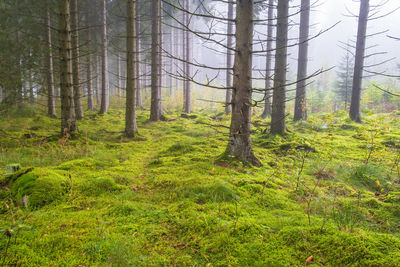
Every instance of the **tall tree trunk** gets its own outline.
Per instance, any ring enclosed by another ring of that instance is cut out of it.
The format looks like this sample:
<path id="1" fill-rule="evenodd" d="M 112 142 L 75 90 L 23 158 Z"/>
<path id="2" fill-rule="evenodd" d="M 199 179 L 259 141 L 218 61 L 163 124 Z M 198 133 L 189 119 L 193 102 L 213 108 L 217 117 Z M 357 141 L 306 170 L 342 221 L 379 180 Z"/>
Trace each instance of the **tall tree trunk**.
<path id="1" fill-rule="evenodd" d="M 152 0 L 152 33 L 151 56 L 151 106 L 150 121 L 159 121 L 162 115 L 161 94 L 161 64 L 162 66 L 161 57 L 161 0 Z"/>
<path id="2" fill-rule="evenodd" d="M 102 83 L 101 68 L 101 59 L 99 55 L 97 54 L 96 53 L 94 57 L 95 61 L 96 73 L 96 97 L 97 107 L 100 107 L 101 105 L 101 87 Z"/>
<path id="3" fill-rule="evenodd" d="M 102 76 L 101 97 L 101 101 L 100 114 L 108 113 L 109 105 L 109 92 L 108 71 L 108 53 L 107 48 L 108 50 L 107 37 L 107 17 L 106 0 L 102 0 Z"/>
<path id="4" fill-rule="evenodd" d="M 310 0 L 301 0 L 300 25 L 299 42 L 298 63 L 296 93 L 295 105 L 294 114 L 294 121 L 305 120 L 307 119 L 306 93 L 306 83 L 308 59 L 308 45 L 310 21 Z"/>
<path id="5" fill-rule="evenodd" d="M 49 6 L 49 0 L 46 0 L 46 22 L 45 20 L 46 26 L 46 64 L 47 69 L 46 73 L 47 91 L 47 112 L 50 117 L 56 118 L 55 96 L 54 79 L 53 56 L 52 48 L 51 27 L 51 22 Z"/>
<path id="6" fill-rule="evenodd" d="M 191 67 L 189 63 L 191 61 L 190 57 L 191 51 L 191 39 L 190 32 L 191 31 L 187 30 L 185 31 L 186 37 L 186 51 L 185 55 L 186 67 L 185 73 L 186 77 L 185 81 L 186 85 L 185 86 L 186 90 L 185 95 L 185 111 L 186 113 L 190 113 L 192 108 L 191 107 L 191 84 L 189 79 L 191 75 Z M 189 26 L 189 16 L 186 12 L 185 20 L 185 24 L 188 28 Z M 186 1 L 185 8 L 189 13 L 190 9 L 190 1 Z"/>
<path id="7" fill-rule="evenodd" d="M 140 79 L 140 59 L 141 61 L 140 52 L 141 48 L 139 35 L 140 31 L 139 10 L 136 6 L 136 12 L 135 16 L 136 16 L 135 22 L 136 32 L 136 47 L 137 51 L 135 54 L 136 74 L 136 104 L 137 108 L 142 109 L 143 109 L 142 91 Z"/>
<path id="8" fill-rule="evenodd" d="M 33 78 L 32 67 L 30 67 L 28 71 L 28 76 L 29 80 L 28 78 L 29 86 L 29 103 L 32 104 L 34 103 L 34 89 Z"/>
<path id="9" fill-rule="evenodd" d="M 72 32 L 72 51 L 73 77 L 74 99 L 74 103 L 76 119 L 79 120 L 83 118 L 82 97 L 80 79 L 80 65 L 79 54 L 80 56 L 79 49 L 79 30 L 78 11 L 78 7 L 77 0 L 71 0 L 71 12 L 72 18 L 71 22 Z"/>
<path id="10" fill-rule="evenodd" d="M 87 84 L 88 104 L 88 110 L 95 110 L 94 100 L 93 93 L 93 83 L 92 78 L 93 80 L 92 73 L 92 52 L 90 49 L 87 54 L 87 73 L 86 71 L 87 77 Z M 87 2 L 87 19 L 86 23 L 87 31 L 87 40 L 88 44 L 91 44 L 92 40 L 92 35 L 91 22 L 91 11 L 90 13 L 91 7 L 90 8 L 91 1 L 89 0 Z"/>
<path id="11" fill-rule="evenodd" d="M 59 24 L 58 28 L 59 42 L 60 79 L 61 97 L 61 133 L 64 135 L 71 134 L 77 130 L 77 126 L 75 116 L 73 86 L 72 67 L 71 39 L 70 14 L 70 0 L 58 0 Z"/>
<path id="12" fill-rule="evenodd" d="M 231 76 L 232 69 L 231 71 L 232 65 L 232 51 L 231 49 L 227 49 L 227 54 L 226 65 L 228 69 L 227 68 L 226 75 L 226 87 L 232 87 L 232 74 Z M 233 40 L 232 36 L 233 32 L 233 22 L 228 20 L 227 25 L 227 46 L 232 49 L 233 44 Z M 231 112 L 232 90 L 227 88 L 226 93 L 225 113 L 228 114 Z M 233 0 L 229 0 L 228 7 L 228 19 L 233 19 Z"/>
<path id="13" fill-rule="evenodd" d="M 288 20 L 289 0 L 278 0 L 277 11 L 278 9 L 277 22 L 276 46 L 275 65 L 275 69 L 273 97 L 272 109 L 271 122 L 271 133 L 276 134 L 283 134 L 286 129 L 285 117 L 286 97 L 286 90 L 287 54 L 288 32 Z"/>
<path id="14" fill-rule="evenodd" d="M 369 10 L 369 0 L 361 0 L 359 16 L 358 21 L 358 28 L 357 37 L 356 50 L 354 70 L 352 90 L 352 94 L 350 108 L 350 118 L 356 122 L 361 123 L 360 105 L 361 97 L 362 84 L 364 63 L 365 54 L 366 38 L 367 26 Z"/>
<path id="15" fill-rule="evenodd" d="M 251 88 L 252 86 L 252 51 L 253 29 L 253 20 L 254 0 L 237 0 L 236 9 L 236 49 L 234 63 L 234 71 L 232 103 L 232 113 L 230 129 L 230 136 L 227 149 L 227 154 L 236 157 L 241 160 L 257 166 L 261 165 L 260 161 L 255 157 L 251 143 L 251 116 L 252 94 Z"/>
<path id="16" fill-rule="evenodd" d="M 266 65 L 265 90 L 265 102 L 264 109 L 263 113 L 261 117 L 266 118 L 271 115 L 272 109 L 271 103 L 271 99 L 272 95 L 270 90 L 271 86 L 272 76 L 272 67 L 273 53 L 272 49 L 274 40 L 273 41 L 274 20 L 273 22 L 274 16 L 273 18 L 274 10 L 274 0 L 269 0 L 268 5 L 268 15 L 267 38 L 267 44 Z"/>
<path id="17" fill-rule="evenodd" d="M 183 61 L 182 62 L 182 73 L 184 77 L 187 77 L 186 72 L 186 65 L 187 63 L 185 62 L 186 56 L 186 31 L 182 26 L 182 48 L 181 52 Z M 186 93 L 186 85 L 187 85 L 184 79 L 182 79 L 183 98 L 183 109 L 185 109 Z M 185 25 L 186 21 L 186 12 L 183 11 L 182 14 L 182 24 Z"/>
<path id="18" fill-rule="evenodd" d="M 126 105 L 125 128 L 125 137 L 133 137 L 138 130 L 136 120 L 136 78 L 136 52 L 136 27 L 135 23 L 136 13 L 136 0 L 127 0 L 127 46 L 126 44 L 127 52 L 127 75 L 126 98 Z"/>
<path id="19" fill-rule="evenodd" d="M 116 73 L 117 79 L 117 83 L 116 94 L 119 100 L 121 96 L 121 90 L 122 86 L 121 79 L 121 55 L 119 51 L 117 53 L 117 64 L 116 62 L 117 68 L 117 75 Z M 129 37 L 130 36 L 126 37 L 129 38 Z"/>

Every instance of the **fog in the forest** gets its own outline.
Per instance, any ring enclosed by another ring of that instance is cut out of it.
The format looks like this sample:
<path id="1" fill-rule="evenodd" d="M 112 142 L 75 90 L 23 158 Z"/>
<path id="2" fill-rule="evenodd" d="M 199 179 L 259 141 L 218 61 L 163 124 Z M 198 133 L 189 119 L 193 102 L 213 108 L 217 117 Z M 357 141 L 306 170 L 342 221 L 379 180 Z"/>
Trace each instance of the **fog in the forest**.
<path id="1" fill-rule="evenodd" d="M 309 74 L 321 68 L 327 69 L 334 68 L 320 77 L 331 82 L 335 79 L 336 67 L 346 52 L 340 42 L 355 45 L 357 30 L 357 18 L 352 15 L 358 15 L 360 2 L 348 0 L 325 0 L 314 2 L 311 15 L 311 39 L 322 31 L 326 31 L 309 42 Z M 387 61 L 387 63 L 374 67 L 374 71 L 390 74 L 398 74 L 397 67 L 400 57 L 399 42 L 387 36 L 400 36 L 400 28 L 396 27 L 400 22 L 399 11 L 395 11 L 400 5 L 400 1 L 371 1 L 371 16 L 376 17 L 384 17 L 369 21 L 368 28 L 368 35 L 383 32 L 367 39 L 367 47 L 376 46 L 370 49 L 367 54 L 380 53 L 365 60 L 367 65 L 372 65 Z M 214 66 L 225 66 L 225 51 L 214 44 L 205 45 L 203 40 L 196 39 L 194 47 L 194 56 L 198 62 Z M 290 14 L 296 14 L 291 17 L 292 25 L 289 32 L 290 43 L 296 44 L 298 36 L 299 6 L 300 0 L 295 0 L 291 6 Z M 293 80 L 296 73 L 298 46 L 289 47 L 289 73 L 288 78 Z M 266 39 L 259 34 L 266 34 L 266 25 L 255 25 L 254 51 L 262 49 L 257 43 L 257 39 Z M 254 70 L 265 69 L 265 53 L 253 56 L 253 66 Z M 227 8 L 222 2 L 214 5 L 213 13 L 226 16 Z M 203 19 L 200 23 L 192 23 L 194 29 L 208 30 Z M 216 76 L 217 72 L 202 69 L 198 77 L 203 77 L 206 72 L 210 78 Z M 266 19 L 266 11 L 264 10 L 258 14 L 258 18 Z M 258 77 L 264 77 L 260 71 L 254 71 L 253 76 Z M 219 22 L 220 32 L 224 32 L 226 26 Z M 224 75 L 217 75 L 220 83 L 224 83 Z M 381 77 L 369 77 L 380 80 L 385 79 Z M 374 6 L 384 3 L 378 9 Z M 220 53 L 216 53 L 214 49 L 219 49 Z M 330 83 L 324 85 L 329 89 Z M 386 51 L 386 54 L 379 54 Z"/>

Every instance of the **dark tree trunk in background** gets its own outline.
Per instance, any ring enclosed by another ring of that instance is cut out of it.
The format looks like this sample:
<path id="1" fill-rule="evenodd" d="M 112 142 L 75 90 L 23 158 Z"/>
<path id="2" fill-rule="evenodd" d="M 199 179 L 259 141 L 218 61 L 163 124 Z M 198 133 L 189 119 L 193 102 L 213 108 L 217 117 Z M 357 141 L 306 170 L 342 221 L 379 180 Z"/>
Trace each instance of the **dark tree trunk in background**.
<path id="1" fill-rule="evenodd" d="M 99 64 L 99 56 L 95 53 L 98 51 L 95 51 L 93 57 L 93 62 L 95 77 L 94 81 L 95 85 L 94 92 L 96 99 L 96 106 L 99 107 L 100 105 L 101 99 L 100 95 L 101 95 L 100 91 L 101 85 L 100 79 L 101 80 Z"/>
<path id="2" fill-rule="evenodd" d="M 352 93 L 350 109 L 350 113 L 349 114 L 351 119 L 356 122 L 361 123 L 360 104 L 361 98 L 362 84 L 365 53 L 366 39 L 367 26 L 369 10 L 369 0 L 361 0 L 359 16 L 356 48 L 355 62 L 353 80 Z"/>
<path id="3" fill-rule="evenodd" d="M 191 67 L 189 63 L 187 62 L 191 62 L 190 56 L 191 54 L 191 40 L 190 31 L 186 30 L 185 33 L 186 43 L 185 41 L 186 45 L 185 62 L 186 60 L 185 73 L 186 78 L 185 81 L 185 102 L 184 109 L 186 113 L 190 113 L 192 108 L 191 105 L 191 84 L 189 79 L 191 75 Z M 189 19 L 189 14 L 186 13 L 185 18 L 185 24 L 188 28 L 189 27 L 190 17 Z M 190 9 L 190 1 L 188 0 L 186 1 L 185 2 L 185 8 L 188 12 Z"/>
<path id="4" fill-rule="evenodd" d="M 72 19 L 71 17 L 72 37 L 72 51 L 73 77 L 74 99 L 74 103 L 76 119 L 78 120 L 82 119 L 84 115 L 82 105 L 82 97 L 80 79 L 80 65 L 79 54 L 80 56 L 79 49 L 79 28 L 78 11 L 78 7 L 77 0 L 71 0 L 71 11 Z"/>
<path id="5" fill-rule="evenodd" d="M 88 106 L 88 110 L 95 110 L 94 99 L 93 92 L 93 88 L 92 67 L 92 52 L 93 51 L 89 50 L 86 57 L 87 59 L 87 63 L 86 67 L 87 67 L 86 71 L 87 77 L 87 84 Z M 90 7 L 91 2 L 92 1 L 88 0 L 86 4 L 87 4 L 87 12 L 86 16 L 87 16 L 86 20 L 87 34 L 87 41 L 90 45 L 92 41 L 91 34 L 91 30 L 92 32 L 90 20 L 91 20 L 91 11 L 90 13 L 91 5 Z"/>
<path id="6" fill-rule="evenodd" d="M 152 0 L 152 33 L 151 56 L 151 104 L 150 121 L 159 121 L 162 115 L 161 92 L 161 67 L 162 63 L 161 58 L 161 0 Z"/>
<path id="7" fill-rule="evenodd" d="M 273 39 L 273 35 L 274 23 L 273 19 L 274 7 L 274 0 L 269 0 L 268 5 L 268 15 L 267 38 L 267 46 L 266 65 L 265 90 L 265 102 L 264 109 L 263 113 L 261 117 L 266 118 L 271 115 L 272 109 L 271 103 L 272 101 L 271 97 L 271 92 L 269 89 L 271 88 L 272 74 L 272 67 L 273 53 L 272 49 L 274 40 Z"/>
<path id="8" fill-rule="evenodd" d="M 299 41 L 298 64 L 297 77 L 296 94 L 294 116 L 294 121 L 305 120 L 307 119 L 306 93 L 306 83 L 308 59 L 308 45 L 310 21 L 310 0 L 301 0 L 300 26 Z"/>
<path id="9" fill-rule="evenodd" d="M 50 117 L 56 118 L 55 96 L 54 79 L 53 55 L 52 49 L 51 26 L 51 22 L 49 6 L 49 0 L 47 0 L 46 3 L 46 65 L 47 73 L 46 71 L 47 94 L 47 112 Z"/>
<path id="10" fill-rule="evenodd" d="M 232 74 L 230 73 L 233 71 L 229 68 L 232 68 L 232 51 L 229 49 L 227 49 L 227 55 L 226 64 L 228 69 L 226 72 L 226 87 L 232 87 Z M 233 22 L 228 20 L 227 25 L 227 46 L 232 49 L 233 43 L 233 36 L 232 38 L 233 30 Z M 228 114 L 231 112 L 232 90 L 227 88 L 226 92 L 225 113 Z M 233 0 L 229 0 L 228 7 L 228 19 L 233 19 Z"/>
<path id="11" fill-rule="evenodd" d="M 136 39 L 136 47 L 137 53 L 135 54 L 136 74 L 136 104 L 137 108 L 142 109 L 143 109 L 142 91 L 140 79 L 140 60 L 141 60 L 140 56 L 140 52 L 141 48 L 139 35 L 140 31 L 139 10 L 137 5 L 136 10 L 136 12 L 135 17 L 136 15 L 135 24 L 137 36 Z"/>
<path id="12" fill-rule="evenodd" d="M 286 97 L 286 88 L 287 56 L 288 30 L 288 20 L 289 0 L 278 0 L 277 11 L 278 9 L 277 22 L 276 45 L 274 85 L 271 121 L 271 134 L 283 134 L 286 129 L 285 117 Z"/>
<path id="13" fill-rule="evenodd" d="M 109 92 L 108 71 L 108 53 L 107 49 L 108 45 L 107 40 L 107 17 L 106 0 L 102 0 L 102 76 L 101 97 L 101 101 L 100 114 L 108 113 L 109 105 Z"/>
<path id="14" fill-rule="evenodd" d="M 260 161 L 255 157 L 251 143 L 251 115 L 252 93 L 251 89 L 252 85 L 252 54 L 253 26 L 253 20 L 254 0 L 237 0 L 236 9 L 236 49 L 234 63 L 234 71 L 232 103 L 232 113 L 230 129 L 230 135 L 227 150 L 227 155 L 236 157 L 241 160 L 257 166 L 261 165 Z"/>
<path id="15" fill-rule="evenodd" d="M 137 55 L 136 46 L 136 27 L 135 23 L 136 11 L 136 0 L 127 0 L 127 46 L 126 44 L 127 52 L 127 65 L 126 70 L 127 70 L 126 103 L 125 130 L 125 137 L 133 137 L 138 130 L 136 120 L 136 78 L 136 53 Z"/>
<path id="16" fill-rule="evenodd" d="M 118 50 L 117 55 L 117 64 L 116 62 L 117 67 L 117 71 L 116 75 L 117 77 L 116 92 L 116 96 L 117 96 L 119 100 L 121 96 L 122 81 L 121 74 L 121 54 Z M 129 38 L 129 37 L 130 36 L 126 37 Z"/>
<path id="17" fill-rule="evenodd" d="M 59 20 L 58 24 L 59 46 L 60 77 L 61 99 L 61 131 L 63 135 L 71 134 L 77 130 L 77 126 L 75 118 L 74 98 L 73 89 L 72 64 L 71 41 L 70 12 L 70 0 L 58 0 L 58 6 Z"/>

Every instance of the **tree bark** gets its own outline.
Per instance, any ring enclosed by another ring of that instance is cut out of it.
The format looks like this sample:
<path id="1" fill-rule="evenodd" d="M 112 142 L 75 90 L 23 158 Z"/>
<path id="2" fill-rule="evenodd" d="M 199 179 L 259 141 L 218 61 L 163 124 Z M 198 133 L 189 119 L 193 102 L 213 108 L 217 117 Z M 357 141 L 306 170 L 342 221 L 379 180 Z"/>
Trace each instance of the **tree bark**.
<path id="1" fill-rule="evenodd" d="M 228 69 L 227 68 L 226 75 L 226 87 L 232 87 L 232 76 L 231 71 L 232 73 L 231 67 L 232 69 L 232 51 L 229 49 L 227 49 L 227 54 L 226 65 Z M 228 20 L 227 25 L 227 46 L 232 49 L 233 43 L 232 37 L 233 31 L 233 22 Z M 225 113 L 228 114 L 231 112 L 232 108 L 231 104 L 232 100 L 232 89 L 227 89 L 226 92 Z M 229 0 L 228 7 L 228 19 L 233 19 L 233 0 Z"/>
<path id="2" fill-rule="evenodd" d="M 53 59 L 52 42 L 51 33 L 51 21 L 49 5 L 49 0 L 46 0 L 46 56 L 46 63 L 47 71 L 46 75 L 47 89 L 47 112 L 50 117 L 55 118 L 57 117 L 56 113 L 55 100 L 54 76 Z"/>
<path id="3" fill-rule="evenodd" d="M 61 99 L 61 133 L 64 135 L 71 135 L 77 130 L 77 126 L 75 116 L 73 86 L 72 67 L 71 38 L 70 15 L 70 0 L 58 0 L 59 18 L 58 24 L 59 46 L 60 77 Z"/>
<path id="4" fill-rule="evenodd" d="M 140 31 L 139 10 L 136 6 L 136 14 L 135 24 L 137 37 L 136 38 L 136 43 L 137 53 L 135 54 L 136 72 L 136 104 L 137 108 L 142 109 L 143 109 L 142 91 L 140 79 L 140 60 L 141 60 L 140 56 L 140 52 L 141 48 L 139 35 Z"/>
<path id="5" fill-rule="evenodd" d="M 162 66 L 161 57 L 161 0 L 152 0 L 152 33 L 151 56 L 151 104 L 150 121 L 159 121 L 162 115 L 161 92 L 161 64 Z"/>
<path id="6" fill-rule="evenodd" d="M 78 7 L 77 0 L 71 0 L 71 12 L 72 18 L 71 22 L 72 32 L 72 53 L 73 77 L 74 99 L 74 103 L 76 119 L 78 120 L 82 119 L 84 115 L 82 105 L 82 97 L 80 79 L 80 65 L 79 54 L 80 56 L 79 49 L 79 32 L 78 11 Z"/>
<path id="7" fill-rule="evenodd" d="M 190 57 L 191 51 L 191 44 L 190 31 L 186 30 L 185 33 L 186 43 L 185 41 L 186 45 L 185 62 L 186 60 L 185 73 L 186 78 L 185 81 L 185 105 L 184 109 L 186 113 L 191 113 L 191 84 L 189 79 L 191 75 L 191 67 L 189 63 L 187 63 L 191 61 Z M 185 24 L 188 28 L 189 26 L 189 17 L 188 13 L 186 13 L 185 18 Z M 185 1 L 185 8 L 189 13 L 190 9 L 190 1 Z"/>
<path id="8" fill-rule="evenodd" d="M 294 121 L 305 120 L 307 119 L 306 93 L 306 83 L 308 59 L 308 46 L 310 19 L 310 0 L 301 0 L 300 25 L 299 42 L 298 63 L 296 93 L 295 105 L 294 114 Z"/>
<path id="9" fill-rule="evenodd" d="M 92 52 L 90 49 L 87 54 L 87 72 L 86 70 L 87 78 L 87 84 L 88 104 L 88 110 L 95 110 L 94 100 L 93 91 L 93 83 L 92 78 L 93 80 L 92 73 Z M 90 44 L 92 41 L 92 36 L 91 31 L 92 33 L 91 24 L 91 14 L 90 9 L 91 9 L 90 5 L 92 1 L 88 0 L 86 4 L 87 4 L 87 12 L 86 16 L 87 16 L 86 20 L 87 34 L 87 42 Z"/>
<path id="10" fill-rule="evenodd" d="M 227 155 L 236 157 L 241 160 L 252 164 L 256 166 L 261 166 L 260 161 L 255 157 L 251 143 L 251 115 L 252 93 L 251 89 L 252 85 L 252 51 L 253 29 L 253 20 L 254 0 L 237 0 L 236 9 L 236 49 L 234 63 L 234 71 L 232 103 L 232 113 L 230 129 L 230 136 L 227 149 Z"/>
<path id="11" fill-rule="evenodd" d="M 271 134 L 284 134 L 286 127 L 285 119 L 286 95 L 286 90 L 285 86 L 286 82 L 287 62 L 287 53 L 288 31 L 288 20 L 289 0 L 278 0 L 277 11 L 278 9 L 277 22 L 277 29 L 275 63 L 275 69 L 273 97 L 272 109 L 271 122 Z"/>
<path id="12" fill-rule="evenodd" d="M 127 0 L 127 46 L 126 44 L 127 52 L 127 75 L 126 98 L 126 105 L 125 128 L 125 137 L 133 137 L 138 130 L 136 120 L 136 78 L 136 53 L 137 55 L 136 46 L 136 27 L 135 23 L 136 15 L 136 0 Z"/>
<path id="13" fill-rule="evenodd" d="M 271 87 L 272 75 L 272 67 L 273 53 L 272 49 L 274 40 L 273 41 L 274 20 L 273 22 L 274 6 L 274 0 L 269 0 L 268 5 L 268 15 L 267 38 L 267 44 L 266 65 L 265 90 L 265 102 L 264 109 L 263 113 L 261 117 L 266 118 L 271 115 L 272 109 L 271 103 L 272 97 L 271 90 L 270 92 Z"/>
<path id="14" fill-rule="evenodd" d="M 109 105 L 109 92 L 108 71 L 108 53 L 107 48 L 108 50 L 107 35 L 107 17 L 106 0 L 102 0 L 102 76 L 101 97 L 101 101 L 100 114 L 108 113 Z"/>
<path id="15" fill-rule="evenodd" d="M 351 119 L 356 122 L 361 123 L 360 105 L 361 97 L 364 62 L 365 54 L 366 38 L 367 26 L 369 10 L 369 0 L 361 0 L 359 16 L 358 21 L 358 30 L 357 35 L 356 50 L 354 70 L 352 90 L 352 94 L 349 114 Z"/>
<path id="16" fill-rule="evenodd" d="M 116 66 L 117 64 L 117 71 L 116 76 L 117 81 L 116 96 L 117 96 L 119 100 L 121 96 L 121 90 L 122 86 L 121 79 L 121 55 L 119 51 L 117 53 L 117 61 Z M 126 37 L 129 38 L 129 37 L 130 36 Z"/>

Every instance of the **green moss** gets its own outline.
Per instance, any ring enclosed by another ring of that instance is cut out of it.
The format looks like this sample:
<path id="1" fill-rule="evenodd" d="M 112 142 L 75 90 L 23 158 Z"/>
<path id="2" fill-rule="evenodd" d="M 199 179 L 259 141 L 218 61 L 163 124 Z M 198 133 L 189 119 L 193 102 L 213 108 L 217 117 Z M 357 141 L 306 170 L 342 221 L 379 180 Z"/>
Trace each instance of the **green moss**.
<path id="1" fill-rule="evenodd" d="M 27 206 L 35 209 L 51 203 L 57 200 L 61 200 L 68 190 L 67 180 L 63 177 L 54 172 L 45 170 L 40 170 L 32 173 L 28 173 L 23 175 L 11 184 L 11 192 L 18 202 L 22 203 Z"/>
<path id="2" fill-rule="evenodd" d="M 390 132 L 386 130 L 375 141 L 376 146 L 366 167 L 363 163 L 369 150 L 370 131 L 376 123 L 368 120 L 361 125 L 350 123 L 346 114 L 317 116 L 312 114 L 309 121 L 304 123 L 287 122 L 291 132 L 282 137 L 262 134 L 269 121 L 257 120 L 252 138 L 255 153 L 266 167 L 254 168 L 226 155 L 227 128 L 220 128 L 217 132 L 205 125 L 212 123 L 229 126 L 229 116 L 217 115 L 204 111 L 195 119 L 180 119 L 180 113 L 169 113 L 170 122 L 147 123 L 148 112 L 137 111 L 141 139 L 126 139 L 121 136 L 124 126 L 124 111 L 113 101 L 110 113 L 100 117 L 96 112 L 88 112 L 79 123 L 81 134 L 72 140 L 58 139 L 59 122 L 40 115 L 22 118 L 17 117 L 0 120 L 0 143 L 0 167 L 17 162 L 22 166 L 34 166 L 34 170 L 22 175 L 26 168 L 1 178 L 0 195 L 0 229 L 14 228 L 13 221 L 29 225 L 31 229 L 21 228 L 15 241 L 10 245 L 7 265 L 53 266 L 57 265 L 80 266 L 304 266 L 306 259 L 313 254 L 314 266 L 399 266 L 399 229 L 400 229 L 398 176 L 395 166 L 396 150 L 382 143 L 400 137 L 399 120 L 395 117 L 382 116 L 381 126 L 390 126 Z M 0 247 L 5 247 L 7 240 L 4 235 L 0 240 Z M 24 208 L 23 199 L 28 194 L 28 209 Z M 296 191 L 296 183 L 300 173 L 300 185 Z M 304 170 L 300 172 L 303 157 L 305 161 Z M 224 162 L 216 160 L 223 153 Z M 306 214 L 309 205 L 310 223 Z M 360 135 L 360 140 L 351 135 Z"/>

